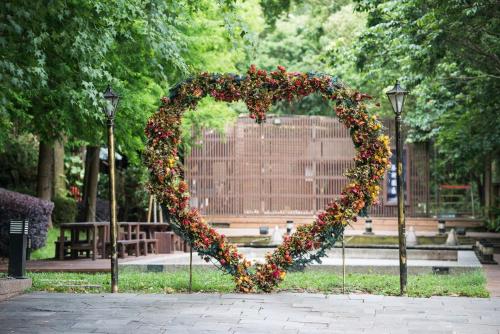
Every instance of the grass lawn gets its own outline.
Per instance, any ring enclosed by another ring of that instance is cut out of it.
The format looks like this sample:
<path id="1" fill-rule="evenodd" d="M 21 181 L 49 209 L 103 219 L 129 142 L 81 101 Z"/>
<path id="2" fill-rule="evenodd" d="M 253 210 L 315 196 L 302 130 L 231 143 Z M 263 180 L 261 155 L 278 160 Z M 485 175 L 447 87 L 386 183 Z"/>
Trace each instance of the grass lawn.
<path id="1" fill-rule="evenodd" d="M 439 275 L 429 274 L 409 277 L 408 289 L 410 296 L 427 297 L 435 295 L 479 297 L 488 297 L 489 293 L 486 289 L 486 280 L 481 270 L 469 273 L 457 275 Z M 110 292 L 110 275 L 102 273 L 92 274 L 68 273 L 28 273 L 33 280 L 32 291 L 69 292 L 82 293 L 95 293 Z M 120 273 L 119 280 L 119 288 L 121 292 L 149 293 L 165 293 L 186 292 L 188 288 L 188 270 L 180 270 L 175 272 L 155 273 L 142 273 L 128 272 Z M 341 293 L 342 285 L 342 276 L 324 271 L 308 271 L 302 272 L 289 273 L 279 288 L 279 291 Z M 397 295 L 399 291 L 399 276 L 391 275 L 361 274 L 351 274 L 346 277 L 346 293 L 365 293 L 387 295 Z M 226 293 L 234 291 L 234 284 L 229 276 L 215 270 L 195 269 L 193 273 L 193 292 L 222 292 Z"/>
<path id="2" fill-rule="evenodd" d="M 55 252 L 55 244 L 54 242 L 58 239 L 60 232 L 59 228 L 55 227 L 48 230 L 47 240 L 45 246 L 32 252 L 31 255 L 30 259 L 35 260 L 45 259 L 49 259 L 54 258 Z"/>

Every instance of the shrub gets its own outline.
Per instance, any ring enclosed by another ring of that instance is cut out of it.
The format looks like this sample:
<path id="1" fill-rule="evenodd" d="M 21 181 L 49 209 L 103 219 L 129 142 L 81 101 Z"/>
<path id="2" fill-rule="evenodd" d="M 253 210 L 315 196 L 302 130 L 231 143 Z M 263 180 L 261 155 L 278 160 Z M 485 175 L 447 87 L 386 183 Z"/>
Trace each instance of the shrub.
<path id="1" fill-rule="evenodd" d="M 46 242 L 48 228 L 49 218 L 55 205 L 51 202 L 34 197 L 0 188 L 0 256 L 8 256 L 9 226 L 10 219 L 27 219 L 30 221 L 29 230 L 29 235 L 31 239 L 31 243 L 32 249 L 37 249 L 43 247 Z"/>
<path id="2" fill-rule="evenodd" d="M 52 216 L 52 221 L 55 227 L 63 223 L 70 223 L 75 221 L 77 214 L 77 202 L 73 199 L 68 197 L 62 196 L 56 196 L 53 201 L 54 201 L 54 208 Z"/>
<path id="3" fill-rule="evenodd" d="M 489 210 L 491 211 L 485 213 L 486 218 L 483 222 L 483 227 L 489 232 L 494 232 L 496 233 L 500 232 L 500 207 L 490 207 Z"/>
<path id="4" fill-rule="evenodd" d="M 37 174 L 38 148 L 38 140 L 32 135 L 22 135 L 18 136 L 10 136 L 0 147 L 0 186 L 23 193 L 31 194 L 35 193 Z"/>

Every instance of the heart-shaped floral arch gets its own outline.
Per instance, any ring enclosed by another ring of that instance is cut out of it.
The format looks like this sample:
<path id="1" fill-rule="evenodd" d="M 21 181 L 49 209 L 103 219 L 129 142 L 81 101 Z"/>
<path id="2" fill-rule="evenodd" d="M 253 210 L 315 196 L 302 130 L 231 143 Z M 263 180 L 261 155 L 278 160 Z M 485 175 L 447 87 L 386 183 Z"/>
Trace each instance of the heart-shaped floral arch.
<path id="1" fill-rule="evenodd" d="M 347 88 L 334 77 L 325 74 L 288 72 L 280 65 L 276 71 L 268 73 L 264 70 L 258 70 L 252 65 L 245 76 L 230 74 L 218 74 L 202 73 L 180 83 L 170 90 L 170 96 L 162 98 L 162 103 L 158 111 L 150 119 L 145 130 L 147 137 L 145 160 L 151 174 L 149 187 L 158 200 L 168 208 L 173 229 L 187 241 L 203 257 L 233 276 L 238 290 L 242 292 L 250 292 L 258 289 L 269 292 L 283 280 L 287 270 L 302 267 L 314 261 L 318 262 L 334 244 L 338 237 L 342 235 L 346 225 L 355 220 L 358 213 L 376 200 L 379 192 L 379 184 L 387 167 L 390 155 L 389 140 L 382 132 L 382 126 L 376 118 L 367 114 L 363 100 L 371 97 Z M 241 100 L 245 102 L 252 118 L 258 123 L 264 122 L 270 106 L 277 101 L 290 100 L 307 96 L 316 92 L 327 100 L 333 101 L 333 107 L 340 121 L 349 129 L 356 151 L 355 166 L 345 173 L 351 182 L 343 189 L 341 198 L 334 201 L 310 224 L 298 226 L 295 233 L 285 237 L 283 243 L 272 253 L 267 254 L 265 263 L 252 266 L 225 237 L 205 223 L 198 210 L 189 207 L 188 184 L 184 181 L 182 168 L 178 163 L 178 150 L 181 132 L 181 118 L 184 111 L 196 108 L 198 102 L 208 94 L 218 101 L 233 102 Z"/>

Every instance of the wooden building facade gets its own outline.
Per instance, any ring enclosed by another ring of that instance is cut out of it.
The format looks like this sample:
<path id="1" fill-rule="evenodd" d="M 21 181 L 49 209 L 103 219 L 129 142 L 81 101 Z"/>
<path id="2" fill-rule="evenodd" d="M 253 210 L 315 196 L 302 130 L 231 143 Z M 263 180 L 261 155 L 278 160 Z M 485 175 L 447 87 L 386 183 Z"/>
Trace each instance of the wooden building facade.
<path id="1" fill-rule="evenodd" d="M 245 116 L 239 118 L 237 122 L 227 130 L 225 134 L 219 134 L 212 131 L 204 131 L 199 144 L 193 147 L 185 162 L 186 178 L 189 184 L 191 195 L 191 205 L 200 209 L 201 213 L 206 216 L 226 217 L 229 222 L 231 217 L 270 216 L 311 216 L 326 207 L 327 203 L 339 197 L 348 180 L 343 174 L 349 168 L 353 166 L 353 159 L 355 152 L 348 130 L 336 118 L 317 116 L 283 116 L 271 118 L 264 124 L 260 125 Z M 429 201 L 429 175 L 428 150 L 425 144 L 407 144 L 404 150 L 404 170 L 407 191 L 406 202 L 406 212 L 409 217 L 428 217 Z M 395 171 L 389 171 L 384 181 L 378 205 L 374 205 L 370 210 L 370 215 L 376 217 L 393 217 L 397 215 L 395 199 Z M 387 133 L 393 134 L 395 129 L 392 121 L 384 122 Z"/>

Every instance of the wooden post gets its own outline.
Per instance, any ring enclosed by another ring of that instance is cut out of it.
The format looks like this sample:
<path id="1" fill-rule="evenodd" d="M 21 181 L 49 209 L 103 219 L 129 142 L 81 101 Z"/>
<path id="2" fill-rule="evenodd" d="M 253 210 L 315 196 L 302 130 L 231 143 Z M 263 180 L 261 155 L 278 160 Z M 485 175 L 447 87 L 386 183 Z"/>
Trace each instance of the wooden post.
<path id="1" fill-rule="evenodd" d="M 157 220 L 157 207 L 156 196 L 153 195 L 153 222 L 155 223 L 159 222 Z"/>
<path id="2" fill-rule="evenodd" d="M 160 223 L 164 223 L 163 216 L 162 208 L 161 204 L 158 204 L 158 209 L 159 209 L 158 211 Z"/>
<path id="3" fill-rule="evenodd" d="M 153 200 L 153 195 L 150 194 L 149 199 L 148 207 L 148 211 L 147 222 L 150 223 L 151 221 L 152 206 Z"/>

